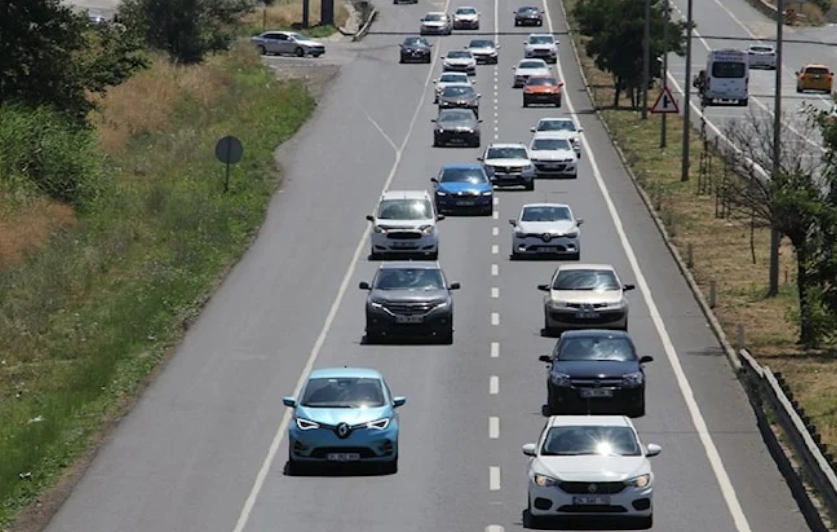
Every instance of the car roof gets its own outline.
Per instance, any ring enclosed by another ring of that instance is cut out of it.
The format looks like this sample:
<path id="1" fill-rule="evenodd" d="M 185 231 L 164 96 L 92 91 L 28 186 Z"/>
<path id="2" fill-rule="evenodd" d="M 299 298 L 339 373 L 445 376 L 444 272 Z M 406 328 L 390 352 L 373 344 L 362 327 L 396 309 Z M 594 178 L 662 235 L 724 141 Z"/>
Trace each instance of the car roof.
<path id="1" fill-rule="evenodd" d="M 573 118 L 567 117 L 544 117 L 538 120 L 539 124 L 546 121 L 567 121 L 571 122 L 575 125 L 575 121 Z"/>
<path id="2" fill-rule="evenodd" d="M 466 47 L 461 49 L 453 49 L 446 52 L 446 55 L 450 55 L 452 53 L 462 53 L 471 54 L 470 49 L 469 51 Z"/>
<path id="3" fill-rule="evenodd" d="M 566 140 L 570 136 L 572 136 L 573 132 L 566 130 L 550 130 L 548 131 L 537 131 L 533 134 L 532 141 L 539 139 L 562 139 Z"/>
<path id="4" fill-rule="evenodd" d="M 436 15 L 447 16 L 447 14 L 446 12 L 436 11 L 430 11 L 432 12 L 427 12 L 425 16 L 430 15 Z"/>
<path id="5" fill-rule="evenodd" d="M 542 59 L 534 58 L 524 58 L 519 61 L 518 64 L 519 65 L 525 62 L 536 62 L 545 66 L 547 66 L 546 62 Z"/>
<path id="6" fill-rule="evenodd" d="M 452 76 L 459 77 L 470 80 L 470 79 L 467 73 L 463 72 L 445 72 L 441 73 L 440 77 L 448 76 Z"/>
<path id="7" fill-rule="evenodd" d="M 521 210 L 529 208 L 555 207 L 563 207 L 567 208 L 571 210 L 570 206 L 568 204 L 558 203 L 527 203 L 522 206 Z"/>
<path id="8" fill-rule="evenodd" d="M 525 144 L 519 143 L 493 143 L 488 146 L 488 148 L 519 148 L 521 147 L 526 148 Z"/>
<path id="9" fill-rule="evenodd" d="M 482 164 L 470 163 L 455 163 L 451 164 L 446 164 L 442 166 L 442 170 L 453 169 L 478 169 L 482 170 L 483 168 Z"/>
<path id="10" fill-rule="evenodd" d="M 382 373 L 374 369 L 358 367 L 336 367 L 332 368 L 326 368 L 316 369 L 311 372 L 308 380 L 316 378 L 342 378 L 349 377 L 372 378 L 384 379 Z"/>
<path id="11" fill-rule="evenodd" d="M 631 339 L 630 335 L 625 331 L 605 329 L 580 329 L 576 330 L 569 330 L 562 333 L 560 337 L 562 339 L 579 338 L 589 338 L 593 337 L 602 338 L 620 338 Z"/>
<path id="12" fill-rule="evenodd" d="M 827 65 L 812 63 L 808 63 L 810 64 L 805 64 L 803 68 L 807 69 L 808 68 L 824 68 L 830 71 L 830 69 Z"/>
<path id="13" fill-rule="evenodd" d="M 477 9 L 473 6 L 469 6 L 467 5 L 465 6 L 460 6 L 456 8 L 456 11 L 464 10 L 466 9 L 471 10 L 475 10 Z"/>
<path id="14" fill-rule="evenodd" d="M 754 43 L 750 45 L 750 48 L 757 48 L 755 47 L 774 49 L 774 46 L 769 44 L 759 43 Z"/>
<path id="15" fill-rule="evenodd" d="M 409 268 L 414 269 L 422 269 L 441 270 L 440 262 L 434 261 L 393 261 L 382 263 L 379 268 L 379 270 L 394 269 L 405 269 Z"/>
<path id="16" fill-rule="evenodd" d="M 528 36 L 528 38 L 535 37 L 555 37 L 551 34 L 547 33 L 530 33 Z"/>
<path id="17" fill-rule="evenodd" d="M 426 199 L 430 196 L 426 190 L 387 190 L 381 195 L 381 200 L 400 199 Z"/>
<path id="18" fill-rule="evenodd" d="M 606 264 L 582 263 L 562 263 L 556 268 L 563 271 L 578 270 L 588 270 L 611 271 L 615 271 L 615 269 L 612 265 Z"/>
<path id="19" fill-rule="evenodd" d="M 628 417 L 616 415 L 598 415 L 594 416 L 586 415 L 554 415 L 549 418 L 548 423 L 549 427 L 595 426 L 628 427 L 635 430 L 633 424 Z"/>

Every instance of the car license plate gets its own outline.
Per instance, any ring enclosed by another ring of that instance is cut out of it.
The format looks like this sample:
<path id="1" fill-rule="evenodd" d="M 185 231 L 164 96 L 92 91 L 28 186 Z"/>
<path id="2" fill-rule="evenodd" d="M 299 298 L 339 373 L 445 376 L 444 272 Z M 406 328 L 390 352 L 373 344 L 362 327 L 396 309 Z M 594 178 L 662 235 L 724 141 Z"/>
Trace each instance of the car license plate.
<path id="1" fill-rule="evenodd" d="M 580 396 L 583 398 L 607 398 L 613 396 L 613 392 L 611 389 L 593 388 L 580 388 Z"/>
<path id="2" fill-rule="evenodd" d="M 350 461 L 356 461 L 360 460 L 360 453 L 329 453 L 326 460 L 331 461 L 345 462 Z"/>
<path id="3" fill-rule="evenodd" d="M 396 248 L 410 248 L 415 247 L 415 244 L 411 242 L 394 242 L 393 241 L 392 246 Z"/>
<path id="4" fill-rule="evenodd" d="M 396 315 L 396 323 L 412 324 L 417 323 L 422 323 L 424 318 L 423 316 L 419 315 Z"/>
<path id="5" fill-rule="evenodd" d="M 457 205 L 462 206 L 473 206 L 475 205 L 475 201 L 457 201 Z"/>
<path id="6" fill-rule="evenodd" d="M 538 247 L 536 251 L 546 253 L 550 253 L 554 252 L 554 248 L 548 247 Z"/>
<path id="7" fill-rule="evenodd" d="M 573 505 L 583 505 L 606 506 L 610 506 L 610 497 L 604 496 L 577 496 L 573 498 Z"/>
<path id="8" fill-rule="evenodd" d="M 576 317 L 579 319 L 595 319 L 600 317 L 600 313 L 593 311 L 583 311 L 576 313 Z"/>

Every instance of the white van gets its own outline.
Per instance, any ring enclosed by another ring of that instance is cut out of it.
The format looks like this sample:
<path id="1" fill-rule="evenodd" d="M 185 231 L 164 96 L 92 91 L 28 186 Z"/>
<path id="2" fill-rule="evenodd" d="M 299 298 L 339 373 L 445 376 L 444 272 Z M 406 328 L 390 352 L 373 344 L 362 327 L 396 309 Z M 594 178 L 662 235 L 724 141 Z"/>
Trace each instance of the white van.
<path id="1" fill-rule="evenodd" d="M 694 84 L 699 88 L 702 104 L 708 106 L 718 103 L 737 103 L 737 105 L 746 107 L 748 103 L 749 65 L 749 57 L 747 52 L 733 49 L 713 50 L 708 54 L 706 70 L 702 72 L 702 80 Z"/>

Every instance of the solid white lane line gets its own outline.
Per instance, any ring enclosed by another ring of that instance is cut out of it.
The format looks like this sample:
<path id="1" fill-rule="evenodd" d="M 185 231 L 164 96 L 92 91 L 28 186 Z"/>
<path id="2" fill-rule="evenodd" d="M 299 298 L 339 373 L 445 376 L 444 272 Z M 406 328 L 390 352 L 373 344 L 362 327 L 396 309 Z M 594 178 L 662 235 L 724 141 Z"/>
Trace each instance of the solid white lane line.
<path id="1" fill-rule="evenodd" d="M 489 439 L 498 439 L 500 431 L 500 421 L 498 417 L 491 416 L 493 417 L 489 417 Z"/>
<path id="2" fill-rule="evenodd" d="M 499 275 L 499 268 L 497 264 L 492 264 L 491 267 L 491 275 L 494 276 L 495 276 Z"/>
<path id="3" fill-rule="evenodd" d="M 489 487 L 491 491 L 499 491 L 501 486 L 501 476 L 500 467 L 494 466 L 489 467 Z"/>
<path id="4" fill-rule="evenodd" d="M 489 383 L 489 395 L 497 395 L 499 392 L 499 376 L 490 376 Z"/>
<path id="5" fill-rule="evenodd" d="M 499 254 L 499 246 L 495 244 L 496 245 L 492 245 L 491 250 L 492 250 L 492 254 Z"/>
<path id="6" fill-rule="evenodd" d="M 750 526 L 738 499 L 734 488 L 698 405 L 689 381 L 684 372 L 677 354 L 631 244 L 628 238 L 619 214 L 613 202 L 606 184 L 597 163 L 595 155 L 586 137 L 582 135 L 581 141 L 594 176 L 636 280 L 636 284 L 645 299 L 652 320 L 663 345 L 665 352 L 674 372 L 676 380 L 706 454 L 738 532 L 751 532 Z M 553 25 L 547 0 L 543 0 L 544 10 L 550 33 L 554 33 Z M 565 96 L 566 105 L 572 115 L 576 115 L 576 111 L 569 96 L 569 91 Z M 565 78 L 560 59 L 555 65 L 561 80 Z M 564 16 L 566 20 L 566 10 Z"/>
<path id="7" fill-rule="evenodd" d="M 499 298 L 499 288 L 497 287 L 492 287 L 491 290 L 491 297 L 495 299 L 498 298 Z"/>
<path id="8" fill-rule="evenodd" d="M 493 227 L 492 230 L 492 236 L 498 236 L 499 234 L 499 228 L 497 227 Z"/>
<path id="9" fill-rule="evenodd" d="M 491 315 L 491 324 L 495 326 L 499 325 L 500 321 L 500 317 L 498 312 L 492 312 Z"/>
<path id="10" fill-rule="evenodd" d="M 499 358 L 499 343 L 497 342 L 493 342 L 491 343 L 490 352 L 491 358 Z M 499 385 L 499 378 L 498 380 L 498 387 Z"/>
<path id="11" fill-rule="evenodd" d="M 326 317 L 322 328 L 312 348 L 294 389 L 292 396 L 298 396 L 321 351 L 364 250 L 370 233 L 370 227 L 366 226 L 346 270 L 333 303 Z M 293 411 L 287 407 L 269 446 L 267 454 L 262 463 L 249 493 L 245 500 L 235 526 L 232 532 L 243 532 L 247 524 L 281 445 L 286 435 Z M 382 188 L 382 193 L 388 189 L 393 181 L 401 162 L 403 152 L 411 137 L 416 123 L 425 103 L 425 94 L 431 82 L 439 56 L 440 48 L 436 48 L 424 84 L 424 89 L 416 106 L 404 138 L 399 148 L 395 150 L 395 159 Z M 446 0 L 444 12 L 449 8 L 450 0 Z"/>

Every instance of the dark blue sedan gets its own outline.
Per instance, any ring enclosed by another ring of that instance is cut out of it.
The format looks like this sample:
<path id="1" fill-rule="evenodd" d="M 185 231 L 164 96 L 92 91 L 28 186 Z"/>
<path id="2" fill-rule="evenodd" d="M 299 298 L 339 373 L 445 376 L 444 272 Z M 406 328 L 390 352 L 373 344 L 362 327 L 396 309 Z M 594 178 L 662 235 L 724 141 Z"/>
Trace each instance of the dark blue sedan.
<path id="1" fill-rule="evenodd" d="M 430 179 L 434 184 L 434 194 L 437 212 L 445 214 L 470 213 L 475 212 L 485 216 L 490 216 L 493 211 L 493 203 L 494 195 L 493 186 L 482 165 L 478 164 L 450 164 L 442 167 L 437 177 Z"/>

